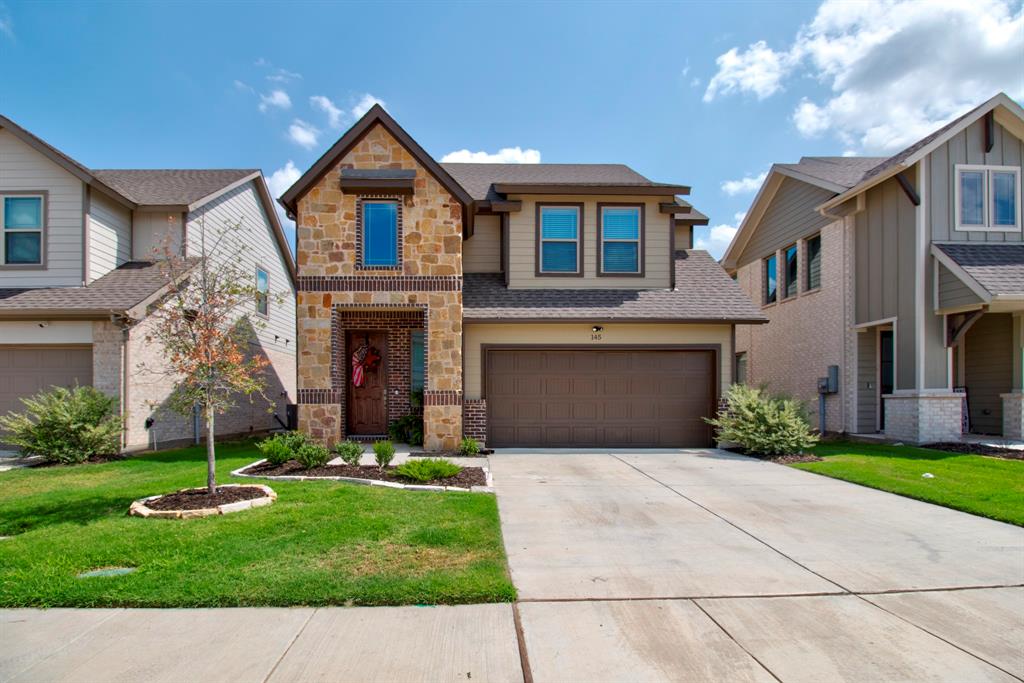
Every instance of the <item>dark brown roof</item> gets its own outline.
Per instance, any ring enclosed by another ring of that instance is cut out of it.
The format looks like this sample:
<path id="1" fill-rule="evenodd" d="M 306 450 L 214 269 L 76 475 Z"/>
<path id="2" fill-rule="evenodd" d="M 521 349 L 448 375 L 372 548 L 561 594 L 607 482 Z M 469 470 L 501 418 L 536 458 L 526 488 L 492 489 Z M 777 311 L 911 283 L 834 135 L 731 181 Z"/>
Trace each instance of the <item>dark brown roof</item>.
<path id="1" fill-rule="evenodd" d="M 618 164 L 532 164 L 480 163 L 441 163 L 442 167 L 476 200 L 492 200 L 501 198 L 491 187 L 499 183 L 520 184 L 582 185 L 635 185 L 639 187 L 650 187 L 663 185 L 651 181 L 625 165 Z"/>
<path id="2" fill-rule="evenodd" d="M 804 174 L 847 189 L 851 188 L 860 182 L 867 171 L 877 166 L 886 157 L 802 157 L 797 164 L 778 164 L 778 167 Z"/>
<path id="3" fill-rule="evenodd" d="M 260 173 L 258 169 L 106 169 L 92 171 L 96 177 L 131 201 L 141 205 L 162 205 L 187 206 L 249 176 Z"/>
<path id="4" fill-rule="evenodd" d="M 997 244 L 963 243 L 961 244 L 936 244 L 935 246 L 952 259 L 983 287 L 994 296 L 1024 297 L 1024 244 Z"/>
<path id="5" fill-rule="evenodd" d="M 597 321 L 616 320 L 651 320 L 685 322 L 736 322 L 759 323 L 768 321 L 760 311 L 707 252 L 699 250 L 685 250 L 676 253 L 676 289 L 638 290 L 604 289 L 510 289 L 505 286 L 501 274 L 468 274 L 464 275 L 463 314 L 466 320 L 529 320 L 536 319 Z"/>
<path id="6" fill-rule="evenodd" d="M 0 289 L 0 316 L 16 315 L 20 313 L 49 313 L 57 317 L 72 315 L 103 315 L 111 313 L 124 313 L 155 295 L 168 284 L 165 274 L 156 262 L 127 262 L 85 287 L 61 287 L 26 289 Z"/>

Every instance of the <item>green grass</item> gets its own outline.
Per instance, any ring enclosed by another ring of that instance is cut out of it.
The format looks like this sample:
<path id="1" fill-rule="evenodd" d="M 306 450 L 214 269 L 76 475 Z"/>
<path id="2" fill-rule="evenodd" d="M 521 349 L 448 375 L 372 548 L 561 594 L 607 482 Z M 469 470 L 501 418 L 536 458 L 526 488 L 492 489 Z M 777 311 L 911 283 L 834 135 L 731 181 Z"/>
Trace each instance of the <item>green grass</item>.
<path id="1" fill-rule="evenodd" d="M 798 463 L 791 466 L 801 469 L 998 520 L 1024 526 L 1024 461 L 1001 459 L 976 455 L 963 455 L 916 447 L 844 442 L 832 442 L 818 445 L 813 451 L 825 459 L 820 462 Z M 932 473 L 934 478 L 922 478 L 923 473 Z"/>
<path id="2" fill-rule="evenodd" d="M 405 491 L 332 482 L 268 482 L 279 495 L 272 506 L 222 516 L 188 520 L 142 519 L 126 515 L 131 500 L 205 483 L 205 451 L 190 447 L 104 464 L 18 470 L 0 474 L 0 534 L 13 537 L 0 542 L 0 607 L 223 606 L 356 604 L 361 605 L 450 604 L 515 600 L 515 593 L 507 573 L 496 502 L 493 495 Z M 218 445 L 218 483 L 261 481 L 231 478 L 229 472 L 258 458 L 251 442 Z M 138 567 L 135 573 L 118 577 L 76 579 L 79 572 L 107 566 Z"/>

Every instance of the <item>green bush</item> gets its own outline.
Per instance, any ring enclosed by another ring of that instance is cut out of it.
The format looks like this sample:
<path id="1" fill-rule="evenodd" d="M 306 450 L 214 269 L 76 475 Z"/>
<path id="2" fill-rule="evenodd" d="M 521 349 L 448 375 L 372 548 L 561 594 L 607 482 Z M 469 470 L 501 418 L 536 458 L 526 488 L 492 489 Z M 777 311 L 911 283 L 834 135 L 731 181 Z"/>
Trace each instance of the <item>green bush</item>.
<path id="1" fill-rule="evenodd" d="M 462 471 L 461 467 L 445 459 L 421 458 L 407 460 L 395 468 L 395 472 L 400 476 L 420 482 L 426 482 L 455 476 Z"/>
<path id="2" fill-rule="evenodd" d="M 464 437 L 459 444 L 459 452 L 462 456 L 471 457 L 478 455 L 480 451 L 479 443 L 474 439 L 469 437 Z"/>
<path id="3" fill-rule="evenodd" d="M 405 443 L 414 446 L 421 446 L 423 443 L 423 419 L 422 415 L 410 414 L 391 422 L 388 427 L 389 438 L 394 442 Z"/>
<path id="4" fill-rule="evenodd" d="M 331 459 L 331 455 L 327 448 L 319 444 L 313 443 L 304 443 L 294 454 L 294 459 L 300 463 L 306 469 L 310 469 L 323 466 Z"/>
<path id="5" fill-rule="evenodd" d="M 395 449 L 393 444 L 389 441 L 376 441 L 373 446 L 376 462 L 380 471 L 387 467 L 393 459 L 395 454 Z"/>
<path id="6" fill-rule="evenodd" d="M 358 466 L 363 452 L 363 445 L 351 440 L 347 440 L 336 444 L 334 449 L 346 464 L 352 466 Z"/>
<path id="7" fill-rule="evenodd" d="M 306 433 L 299 431 L 290 431 L 286 432 L 283 432 L 277 435 L 289 449 L 293 455 L 304 445 L 310 443 L 309 438 Z"/>
<path id="8" fill-rule="evenodd" d="M 23 413 L 12 412 L 0 417 L 0 428 L 6 433 L 2 440 L 20 447 L 26 455 L 39 455 L 50 461 L 70 464 L 82 462 L 93 456 L 119 453 L 122 419 L 117 413 L 117 400 L 88 385 L 72 389 L 57 387 L 20 400 L 26 407 Z"/>
<path id="9" fill-rule="evenodd" d="M 715 428 L 718 440 L 737 444 L 753 455 L 780 455 L 802 453 L 817 443 L 819 437 L 811 431 L 803 405 L 798 401 L 790 398 L 769 396 L 764 389 L 735 384 L 730 389 L 726 397 L 727 407 L 714 418 L 705 420 Z"/>
<path id="10" fill-rule="evenodd" d="M 257 448 L 266 460 L 273 465 L 281 465 L 293 458 L 293 452 L 284 434 L 278 434 L 264 440 L 257 445 Z"/>

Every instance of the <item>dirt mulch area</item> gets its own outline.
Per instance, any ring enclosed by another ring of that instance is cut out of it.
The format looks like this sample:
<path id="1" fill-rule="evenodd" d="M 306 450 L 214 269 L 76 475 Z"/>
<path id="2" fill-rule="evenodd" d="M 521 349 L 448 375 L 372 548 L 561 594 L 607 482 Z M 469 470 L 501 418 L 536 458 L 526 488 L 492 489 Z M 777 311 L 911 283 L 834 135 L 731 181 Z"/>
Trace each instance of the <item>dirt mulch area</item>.
<path id="1" fill-rule="evenodd" d="M 926 444 L 921 447 L 925 448 L 944 451 L 952 453 L 982 455 L 1014 460 L 1024 460 L 1024 450 L 990 446 L 977 443 L 939 442 Z"/>
<path id="2" fill-rule="evenodd" d="M 458 474 L 452 477 L 423 482 L 408 479 L 395 474 L 395 467 L 388 467 L 382 472 L 374 465 L 349 466 L 344 464 L 338 465 L 329 465 L 305 470 L 298 462 L 290 461 L 284 464 L 275 466 L 269 463 L 265 463 L 245 469 L 242 473 L 247 475 L 274 476 L 339 477 L 344 477 L 419 485 L 452 486 L 466 488 L 486 485 L 486 476 L 483 469 L 478 467 L 466 467 Z"/>
<path id="3" fill-rule="evenodd" d="M 212 508 L 225 504 L 260 498 L 267 495 L 265 491 L 255 486 L 218 487 L 215 494 L 211 495 L 205 489 L 184 491 L 165 495 L 160 498 L 145 502 L 145 506 L 153 510 L 169 511 L 192 510 Z"/>
<path id="4" fill-rule="evenodd" d="M 749 452 L 745 449 L 736 447 L 723 449 L 731 452 L 762 460 L 779 464 L 787 464 L 807 462 L 816 462 L 821 461 L 824 459 L 811 453 L 788 454 L 778 455 L 766 455 Z"/>

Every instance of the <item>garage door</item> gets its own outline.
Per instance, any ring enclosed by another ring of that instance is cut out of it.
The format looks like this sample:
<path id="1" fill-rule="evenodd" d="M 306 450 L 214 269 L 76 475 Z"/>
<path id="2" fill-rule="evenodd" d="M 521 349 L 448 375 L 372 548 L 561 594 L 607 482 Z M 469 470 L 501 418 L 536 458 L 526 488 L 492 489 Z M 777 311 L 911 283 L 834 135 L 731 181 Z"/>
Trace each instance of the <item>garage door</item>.
<path id="1" fill-rule="evenodd" d="M 498 447 L 701 447 L 711 445 L 712 431 L 702 418 L 712 414 L 715 394 L 715 354 L 711 351 L 595 350 L 488 350 L 486 354 L 485 377 L 489 436 L 488 445 Z"/>
<path id="2" fill-rule="evenodd" d="M 18 398 L 30 396 L 51 386 L 64 386 L 87 385 L 92 383 L 92 356 L 91 347 L 0 347 L 0 414 L 6 414 L 9 410 L 22 411 L 23 405 Z"/>

